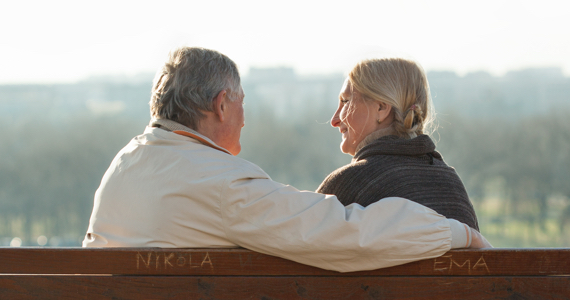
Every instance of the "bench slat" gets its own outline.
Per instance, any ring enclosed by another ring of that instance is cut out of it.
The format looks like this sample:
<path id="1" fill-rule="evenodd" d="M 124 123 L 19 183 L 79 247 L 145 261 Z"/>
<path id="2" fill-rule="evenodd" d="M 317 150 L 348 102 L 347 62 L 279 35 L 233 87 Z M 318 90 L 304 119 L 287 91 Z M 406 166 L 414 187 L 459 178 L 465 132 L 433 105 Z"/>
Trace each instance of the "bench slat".
<path id="1" fill-rule="evenodd" d="M 524 299 L 568 299 L 570 295 L 570 277 L 475 277 L 469 276 L 447 277 L 314 277 L 292 276 L 288 277 L 190 276 L 161 277 L 149 276 L 28 276 L 0 276 L 0 289 L 2 297 L 6 299 L 85 299 L 89 298 L 148 299 L 285 299 L 423 299 L 517 299 L 524 295 Z"/>
<path id="2" fill-rule="evenodd" d="M 108 248 L 104 249 L 82 248 L 0 248 L 0 274 L 107 274 L 130 275 L 198 275 L 255 276 L 308 275 L 319 276 L 339 276 L 341 273 L 319 269 L 287 260 L 242 249 L 171 249 L 149 248 Z M 499 276 L 570 275 L 570 248 L 562 249 L 500 249 L 478 250 L 453 250 L 440 257 L 379 270 L 342 274 L 344 276 Z"/>

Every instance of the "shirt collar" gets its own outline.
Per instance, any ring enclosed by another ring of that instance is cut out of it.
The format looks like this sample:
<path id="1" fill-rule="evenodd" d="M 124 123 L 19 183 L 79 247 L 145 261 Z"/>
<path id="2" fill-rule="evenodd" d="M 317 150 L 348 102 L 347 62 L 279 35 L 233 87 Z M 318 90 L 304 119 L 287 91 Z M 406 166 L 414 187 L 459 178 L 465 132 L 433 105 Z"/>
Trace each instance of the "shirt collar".
<path id="1" fill-rule="evenodd" d="M 152 119 L 149 125 L 151 127 L 158 127 L 177 134 L 195 139 L 205 145 L 213 148 L 220 151 L 225 152 L 232 155 L 229 151 L 224 148 L 219 146 L 209 138 L 192 129 L 174 121 L 166 119 Z"/>

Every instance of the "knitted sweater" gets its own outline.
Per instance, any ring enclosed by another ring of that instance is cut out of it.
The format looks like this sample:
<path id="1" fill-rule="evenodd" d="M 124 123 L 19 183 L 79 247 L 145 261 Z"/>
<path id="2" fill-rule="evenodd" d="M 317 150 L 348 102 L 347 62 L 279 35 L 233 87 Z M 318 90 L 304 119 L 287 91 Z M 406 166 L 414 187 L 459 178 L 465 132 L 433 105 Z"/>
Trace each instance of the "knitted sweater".
<path id="1" fill-rule="evenodd" d="M 443 160 L 441 155 L 435 150 L 435 146 L 430 137 L 426 135 L 420 135 L 412 139 L 405 139 L 392 135 L 388 135 L 370 141 L 358 150 L 351 163 L 336 170 L 327 177 L 318 188 L 317 192 L 336 195 L 345 206 L 356 202 L 364 207 L 385 197 L 403 197 L 428 207 L 445 216 L 462 222 L 478 230 L 478 224 L 476 215 L 463 184 L 455 169 L 447 165 Z"/>

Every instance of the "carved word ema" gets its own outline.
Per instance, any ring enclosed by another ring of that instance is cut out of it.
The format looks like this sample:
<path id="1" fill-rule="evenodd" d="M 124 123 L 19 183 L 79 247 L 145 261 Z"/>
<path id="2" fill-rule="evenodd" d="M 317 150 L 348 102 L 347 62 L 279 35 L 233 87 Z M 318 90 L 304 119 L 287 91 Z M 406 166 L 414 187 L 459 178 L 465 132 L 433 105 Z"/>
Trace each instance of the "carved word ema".
<path id="1" fill-rule="evenodd" d="M 490 271 L 482 255 L 478 260 L 477 260 L 473 266 L 471 266 L 471 259 L 464 260 L 462 264 L 458 263 L 455 259 L 453 259 L 452 255 L 445 255 L 434 259 L 434 271 L 443 272 L 447 270 L 448 273 L 452 273 L 452 269 L 455 267 L 457 269 L 464 270 L 464 267 L 467 266 L 468 275 L 473 271 L 477 271 L 486 270 L 487 274 L 490 274 Z M 449 261 L 444 260 L 449 258 Z"/>

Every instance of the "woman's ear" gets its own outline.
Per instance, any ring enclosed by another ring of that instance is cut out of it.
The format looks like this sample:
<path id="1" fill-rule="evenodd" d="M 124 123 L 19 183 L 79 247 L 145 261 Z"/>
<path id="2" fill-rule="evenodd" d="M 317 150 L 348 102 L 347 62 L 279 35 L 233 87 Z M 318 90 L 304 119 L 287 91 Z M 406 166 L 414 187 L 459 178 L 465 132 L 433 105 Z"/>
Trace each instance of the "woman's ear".
<path id="1" fill-rule="evenodd" d="M 381 102 L 378 102 L 379 106 L 378 115 L 378 121 L 382 122 L 383 121 L 390 116 L 390 115 L 392 111 L 392 106 L 389 104 Z"/>

